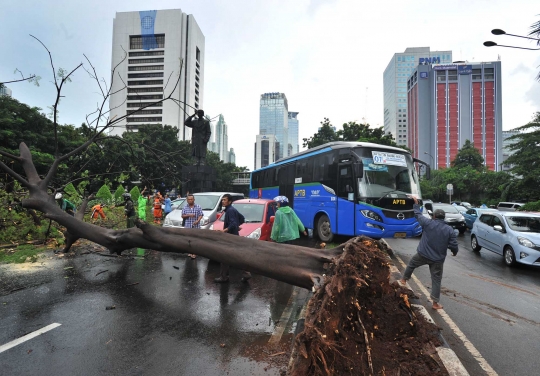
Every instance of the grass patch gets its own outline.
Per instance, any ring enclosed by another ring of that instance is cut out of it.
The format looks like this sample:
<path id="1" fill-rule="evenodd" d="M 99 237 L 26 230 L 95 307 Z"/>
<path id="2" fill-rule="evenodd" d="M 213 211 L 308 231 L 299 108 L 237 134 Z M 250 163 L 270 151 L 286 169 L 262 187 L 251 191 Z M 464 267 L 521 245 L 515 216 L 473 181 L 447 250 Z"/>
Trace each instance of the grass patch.
<path id="1" fill-rule="evenodd" d="M 0 263 L 13 263 L 36 262 L 38 259 L 38 254 L 44 251 L 44 249 L 36 247 L 33 245 L 29 244 L 27 245 L 22 245 L 16 248 L 9 248 L 4 250 L 0 250 Z"/>

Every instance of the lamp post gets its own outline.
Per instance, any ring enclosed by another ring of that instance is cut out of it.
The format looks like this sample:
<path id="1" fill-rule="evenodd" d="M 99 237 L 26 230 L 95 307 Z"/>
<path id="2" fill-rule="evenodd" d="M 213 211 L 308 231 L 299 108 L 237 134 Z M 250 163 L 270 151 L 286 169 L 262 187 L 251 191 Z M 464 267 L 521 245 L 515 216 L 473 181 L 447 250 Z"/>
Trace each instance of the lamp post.
<path id="1" fill-rule="evenodd" d="M 432 155 L 427 152 L 425 152 L 423 153 L 431 157 L 432 163 L 430 166 L 433 168 L 434 163 L 434 159 Z"/>
<path id="2" fill-rule="evenodd" d="M 490 32 L 495 35 L 505 35 L 515 37 L 532 40 L 539 42 L 540 42 L 540 39 L 531 37 L 523 36 L 507 33 L 503 30 L 499 29 L 494 29 Z M 498 43 L 491 41 L 487 41 L 482 44 L 487 47 L 492 47 L 494 46 L 512 48 L 518 49 L 533 50 L 540 50 L 540 48 L 530 48 L 514 46 L 496 44 Z"/>

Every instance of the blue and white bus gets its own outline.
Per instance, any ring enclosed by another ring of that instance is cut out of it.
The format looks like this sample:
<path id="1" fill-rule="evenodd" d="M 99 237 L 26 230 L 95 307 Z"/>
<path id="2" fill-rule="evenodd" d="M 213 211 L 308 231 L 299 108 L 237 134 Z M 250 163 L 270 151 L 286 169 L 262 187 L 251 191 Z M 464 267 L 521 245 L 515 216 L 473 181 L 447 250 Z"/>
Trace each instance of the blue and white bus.
<path id="1" fill-rule="evenodd" d="M 415 163 L 423 164 L 429 169 L 427 164 L 412 157 L 408 151 L 395 147 L 363 142 L 331 142 L 279 160 L 275 163 L 252 172 L 250 186 L 250 198 L 266 198 L 271 199 L 279 195 L 287 196 L 292 206 L 306 228 L 312 229 L 323 242 L 331 241 L 335 235 L 355 236 L 364 235 L 376 238 L 393 237 L 412 237 L 420 235 L 422 230 L 414 216 L 410 195 L 421 198 L 419 177 L 415 167 Z"/>

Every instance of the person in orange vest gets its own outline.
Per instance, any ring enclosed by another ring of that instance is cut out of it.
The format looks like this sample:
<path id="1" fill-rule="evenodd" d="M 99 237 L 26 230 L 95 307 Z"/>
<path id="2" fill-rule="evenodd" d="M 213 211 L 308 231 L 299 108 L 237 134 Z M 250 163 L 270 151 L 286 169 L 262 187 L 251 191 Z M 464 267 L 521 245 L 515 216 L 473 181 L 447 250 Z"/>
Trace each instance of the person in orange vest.
<path id="1" fill-rule="evenodd" d="M 104 205 L 100 203 L 92 207 L 92 211 L 91 218 L 93 221 L 97 220 L 100 216 L 102 220 L 107 219 L 103 210 Z"/>
<path id="2" fill-rule="evenodd" d="M 159 196 L 156 195 L 154 199 L 154 207 L 153 211 L 154 217 L 154 223 L 161 224 L 162 212 L 162 202 Z"/>

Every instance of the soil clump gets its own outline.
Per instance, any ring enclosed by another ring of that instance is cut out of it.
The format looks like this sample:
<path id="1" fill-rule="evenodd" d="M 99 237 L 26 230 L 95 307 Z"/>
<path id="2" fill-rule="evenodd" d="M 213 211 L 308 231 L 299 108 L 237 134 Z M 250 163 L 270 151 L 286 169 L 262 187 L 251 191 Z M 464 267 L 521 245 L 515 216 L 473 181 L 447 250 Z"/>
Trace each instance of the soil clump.
<path id="1" fill-rule="evenodd" d="M 342 255 L 336 258 L 327 266 L 325 283 L 314 294 L 307 307 L 304 330 L 296 336 L 293 352 L 293 359 L 289 371 L 290 375 L 431 375 L 448 375 L 437 354 L 436 347 L 441 345 L 437 326 L 429 322 L 409 304 L 409 298 L 413 296 L 411 291 L 402 287 L 396 282 L 390 283 L 390 263 L 384 243 L 365 237 L 357 237 L 342 245 L 344 250 Z"/>

